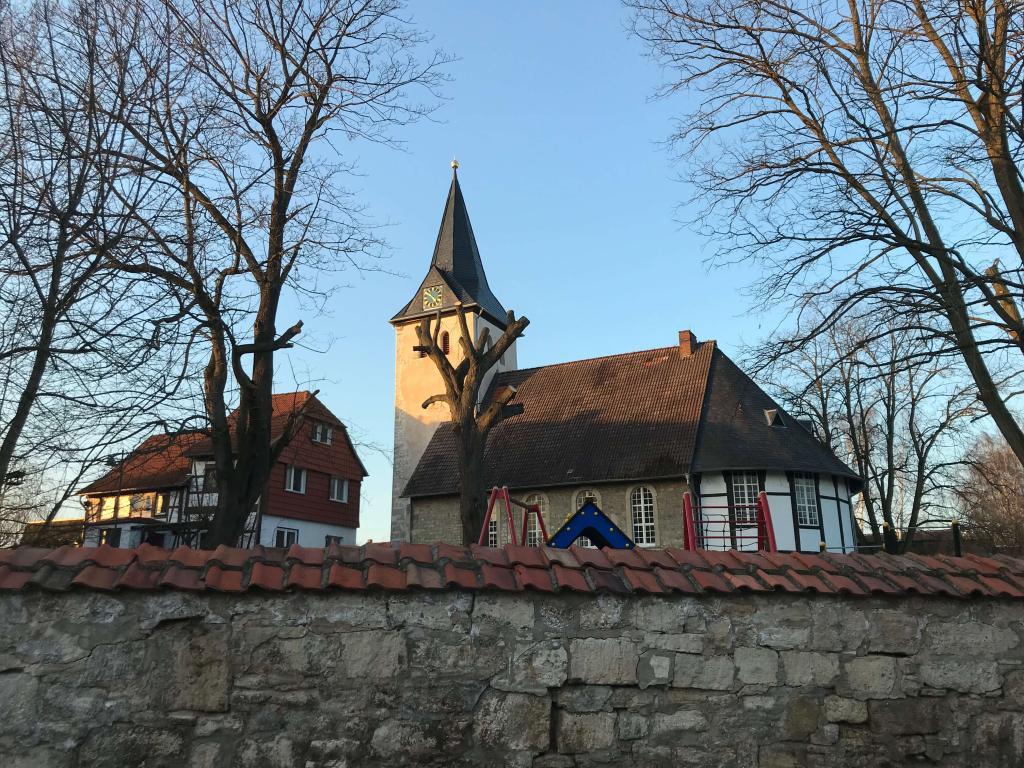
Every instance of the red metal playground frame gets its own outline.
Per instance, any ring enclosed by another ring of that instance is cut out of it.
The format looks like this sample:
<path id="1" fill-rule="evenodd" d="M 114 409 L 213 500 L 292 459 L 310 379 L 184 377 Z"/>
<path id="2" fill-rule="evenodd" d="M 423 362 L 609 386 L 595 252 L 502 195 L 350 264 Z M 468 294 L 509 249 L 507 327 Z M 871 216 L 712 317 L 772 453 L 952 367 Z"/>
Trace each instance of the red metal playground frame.
<path id="1" fill-rule="evenodd" d="M 690 492 L 684 493 L 683 516 L 684 550 L 708 549 L 707 541 L 728 541 L 729 545 L 721 549 L 738 549 L 737 544 L 741 541 L 756 540 L 756 549 L 762 551 L 777 552 L 776 542 L 766 492 L 760 491 L 756 504 L 724 505 L 701 505 L 696 510 Z M 707 510 L 725 510 L 725 514 L 716 514 L 711 518 L 705 520 L 702 513 Z M 723 527 L 721 534 L 709 534 L 704 530 L 707 525 Z M 754 521 L 750 520 L 748 514 L 738 519 L 736 511 L 754 510 Z M 753 530 L 751 533 L 740 532 Z"/>
<path id="2" fill-rule="evenodd" d="M 493 487 L 490 494 L 486 514 L 477 544 L 485 545 L 488 530 L 496 502 L 500 499 L 504 504 L 509 534 L 510 543 L 517 545 L 526 543 L 528 520 L 531 513 L 536 515 L 537 520 L 541 535 L 541 544 L 546 544 L 548 540 L 548 535 L 539 505 L 534 504 L 530 505 L 510 497 L 508 487 Z M 521 538 L 517 539 L 514 519 L 513 506 L 519 507 L 524 510 L 522 524 Z"/>
<path id="3" fill-rule="evenodd" d="M 690 491 L 683 494 L 683 548 L 687 550 L 709 549 L 708 542 L 723 541 L 729 544 L 716 549 L 739 549 L 739 542 L 755 541 L 757 551 L 777 552 L 777 547 L 766 493 L 761 491 L 755 504 L 723 505 L 701 505 L 696 508 Z M 490 493 L 486 513 L 478 540 L 478 545 L 485 545 L 490 523 L 493 518 L 497 502 L 502 502 L 507 525 L 509 542 L 515 545 L 526 544 L 529 516 L 535 515 L 543 544 L 548 541 L 548 534 L 539 505 L 529 504 L 510 497 L 508 487 L 493 487 Z M 517 536 L 514 506 L 523 510 L 521 531 Z M 705 530 L 710 526 L 721 526 L 721 533 L 709 533 Z M 706 518 L 704 512 L 713 511 Z M 753 510 L 753 521 L 748 515 Z M 741 517 L 737 512 L 744 512 Z"/>

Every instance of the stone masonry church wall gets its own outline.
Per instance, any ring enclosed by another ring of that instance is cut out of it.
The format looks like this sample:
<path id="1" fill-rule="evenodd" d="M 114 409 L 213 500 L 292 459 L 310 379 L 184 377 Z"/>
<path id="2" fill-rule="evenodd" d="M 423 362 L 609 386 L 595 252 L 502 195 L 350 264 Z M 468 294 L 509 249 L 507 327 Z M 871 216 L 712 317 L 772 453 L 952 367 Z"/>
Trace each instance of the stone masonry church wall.
<path id="1" fill-rule="evenodd" d="M 765 768 L 936 765 L 955 767 L 1024 765 L 1024 601 L 906 597 L 892 600 L 797 594 L 640 596 L 475 592 L 442 589 L 408 592 L 244 593 L 30 591 L 0 594 L 0 766 L 11 768 L 74 766 L 290 767 L 509 766 L 556 768 L 595 766 L 736 766 Z"/>
<path id="2" fill-rule="evenodd" d="M 554 533 L 562 524 L 568 515 L 576 511 L 576 495 L 583 490 L 594 490 L 598 495 L 598 505 L 628 536 L 633 537 L 629 500 L 632 490 L 641 484 L 652 490 L 655 498 L 657 547 L 682 547 L 683 529 L 681 502 L 688 487 L 683 481 L 645 481 L 640 482 L 580 485 L 532 490 L 512 490 L 512 498 L 524 500 L 536 493 L 542 495 L 548 504 L 544 519 L 549 534 Z M 458 517 L 458 497 L 434 497 L 415 499 L 412 503 L 412 543 L 461 542 L 461 528 Z M 502 517 L 500 528 L 500 544 L 508 543 L 507 526 Z M 517 521 L 517 536 L 522 524 L 522 511 L 517 509 L 515 517 Z"/>

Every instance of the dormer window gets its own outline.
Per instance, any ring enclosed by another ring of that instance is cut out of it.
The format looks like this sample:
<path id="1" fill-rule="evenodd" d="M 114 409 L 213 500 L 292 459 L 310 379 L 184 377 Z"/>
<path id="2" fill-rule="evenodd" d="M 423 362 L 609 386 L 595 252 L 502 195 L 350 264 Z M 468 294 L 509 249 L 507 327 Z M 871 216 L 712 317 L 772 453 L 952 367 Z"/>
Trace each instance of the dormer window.
<path id="1" fill-rule="evenodd" d="M 312 440 L 315 442 L 327 445 L 331 445 L 333 431 L 331 426 L 322 422 L 316 422 L 313 424 L 312 435 Z"/>
<path id="2" fill-rule="evenodd" d="M 764 413 L 767 425 L 773 427 L 787 427 L 780 412 L 778 409 L 765 409 Z"/>

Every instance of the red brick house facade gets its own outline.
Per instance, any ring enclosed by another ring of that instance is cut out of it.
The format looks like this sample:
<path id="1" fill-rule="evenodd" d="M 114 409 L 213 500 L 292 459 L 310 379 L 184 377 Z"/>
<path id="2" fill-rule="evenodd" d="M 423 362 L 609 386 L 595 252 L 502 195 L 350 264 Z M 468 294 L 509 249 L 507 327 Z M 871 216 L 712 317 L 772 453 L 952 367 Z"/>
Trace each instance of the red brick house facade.
<path id="1" fill-rule="evenodd" d="M 291 413 L 305 409 L 304 424 L 271 470 L 266 498 L 253 511 L 242 544 L 272 546 L 323 546 L 331 542 L 354 544 L 359 521 L 361 481 L 367 474 L 343 423 L 312 393 L 306 391 L 274 395 L 272 429 L 275 437 L 282 432 Z M 174 434 L 152 436 L 101 477 L 79 491 L 84 508 L 85 544 L 130 547 L 146 542 L 167 547 L 198 544 L 204 524 L 216 504 L 216 474 L 208 438 L 199 431 L 187 431 Z"/>

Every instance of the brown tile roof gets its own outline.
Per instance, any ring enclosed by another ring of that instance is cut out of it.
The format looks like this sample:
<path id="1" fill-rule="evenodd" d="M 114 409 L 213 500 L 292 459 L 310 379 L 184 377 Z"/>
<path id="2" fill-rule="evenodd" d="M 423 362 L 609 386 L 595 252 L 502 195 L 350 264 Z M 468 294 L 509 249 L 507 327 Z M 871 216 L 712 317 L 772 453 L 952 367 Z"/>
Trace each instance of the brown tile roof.
<path id="1" fill-rule="evenodd" d="M 797 420 L 782 409 L 726 355 L 718 351 L 714 356 L 709 374 L 703 417 L 694 455 L 692 471 L 703 472 L 727 469 L 745 469 L 817 472 L 849 477 L 859 482 L 859 478 Z M 766 421 L 765 410 L 778 409 L 784 426 L 772 426 Z"/>
<path id="2" fill-rule="evenodd" d="M 491 431 L 486 448 L 487 484 L 523 488 L 640 478 L 679 477 L 688 471 L 692 457 L 710 363 L 715 352 L 715 342 L 703 342 L 689 358 L 680 357 L 677 346 L 506 372 L 495 377 L 492 391 L 505 384 L 517 387 L 516 402 L 524 405 L 523 412 L 501 422 Z M 404 496 L 446 495 L 456 492 L 457 478 L 453 431 L 448 423 L 439 426 L 405 489 Z"/>
<path id="3" fill-rule="evenodd" d="M 681 477 L 691 471 L 752 468 L 824 472 L 855 478 L 855 474 L 764 393 L 711 341 L 700 343 L 691 356 L 681 357 L 676 346 L 501 373 L 495 377 L 491 392 L 504 385 L 515 386 L 524 411 L 505 420 L 492 430 L 486 447 L 487 485 L 532 488 L 614 481 Z M 455 434 L 447 422 L 439 426 L 402 494 L 413 498 L 457 493 Z M 772 427 L 766 421 L 764 409 L 779 409 L 787 427 Z"/>
<path id="4" fill-rule="evenodd" d="M 190 469 L 191 463 L 188 453 L 194 446 L 205 439 L 205 435 L 197 430 L 173 434 L 154 435 L 148 438 L 126 458 L 121 464 L 78 491 L 85 495 L 111 493 L 135 490 L 157 490 L 185 486 Z"/>
<path id="5" fill-rule="evenodd" d="M 107 494 L 135 490 L 157 490 L 185 486 L 193 457 L 211 456 L 211 443 L 204 431 L 196 430 L 167 435 L 154 435 L 148 438 L 127 457 L 122 467 L 117 466 L 77 492 L 84 495 Z M 273 437 L 279 436 L 286 426 L 289 415 L 308 402 L 306 414 L 310 418 L 332 424 L 340 433 L 336 439 L 343 437 L 348 441 L 354 457 L 359 460 L 346 429 L 339 419 L 309 391 L 273 394 L 271 427 Z M 237 417 L 234 411 L 229 418 L 233 421 Z M 366 472 L 360 463 L 364 477 Z"/>
<path id="6" fill-rule="evenodd" d="M 915 556 L 700 552 L 666 549 L 607 550 L 535 548 L 509 545 L 498 549 L 474 546 L 468 548 L 440 543 L 435 545 L 369 544 L 361 547 L 333 545 L 324 550 L 303 547 L 239 549 L 222 547 L 209 551 L 181 548 L 171 551 L 144 545 L 136 549 L 62 547 L 54 550 L 28 547 L 0 550 L 0 590 L 44 589 L 145 590 L 162 589 L 225 592 L 343 589 L 351 591 L 374 589 L 393 591 L 453 588 L 480 590 L 639 594 L 738 594 L 770 592 L 837 594 L 861 597 L 880 595 L 896 597 L 910 595 L 1024 600 L 1024 561 L 1003 556 L 988 558 L 970 555 L 962 558 Z"/>

